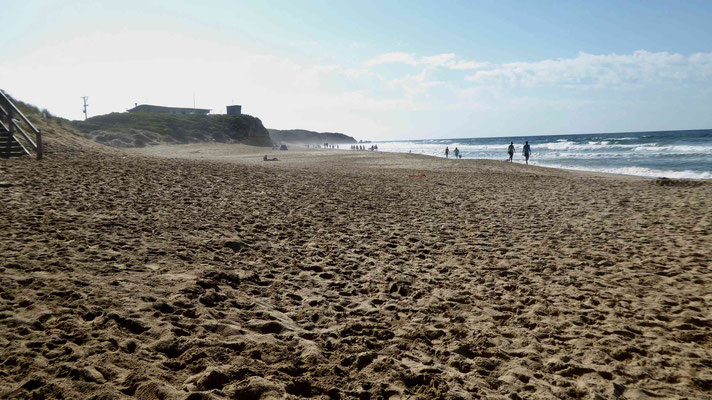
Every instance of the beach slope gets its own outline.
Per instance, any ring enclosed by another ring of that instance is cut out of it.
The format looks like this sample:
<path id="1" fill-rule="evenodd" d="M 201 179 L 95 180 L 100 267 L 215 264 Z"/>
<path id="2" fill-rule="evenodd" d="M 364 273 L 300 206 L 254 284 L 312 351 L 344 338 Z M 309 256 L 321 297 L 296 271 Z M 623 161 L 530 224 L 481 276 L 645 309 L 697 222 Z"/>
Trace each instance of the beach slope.
<path id="1" fill-rule="evenodd" d="M 588 174 L 480 160 L 448 160 L 405 154 L 305 150 L 268 153 L 281 161 L 263 163 L 264 150 L 237 145 L 154 146 L 128 152 L 114 151 L 51 152 L 46 160 L 0 160 L 0 228 L 0 398 L 266 399 L 271 398 L 371 399 L 570 398 L 708 398 L 712 384 L 712 247 L 711 234 L 712 184 Z"/>

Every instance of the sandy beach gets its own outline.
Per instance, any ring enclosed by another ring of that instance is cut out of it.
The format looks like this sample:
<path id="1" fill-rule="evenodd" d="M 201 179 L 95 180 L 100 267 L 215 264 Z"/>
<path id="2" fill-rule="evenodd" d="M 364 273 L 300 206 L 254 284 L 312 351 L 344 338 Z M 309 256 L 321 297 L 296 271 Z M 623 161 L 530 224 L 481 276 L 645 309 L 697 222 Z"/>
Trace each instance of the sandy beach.
<path id="1" fill-rule="evenodd" d="M 240 145 L 206 144 L 152 147 L 123 151 L 84 148 L 51 153 L 41 163 L 29 158 L 0 161 L 0 399 L 267 399 L 290 398 L 339 399 L 648 399 L 712 399 L 712 182 L 659 180 L 575 172 L 480 160 L 449 160 L 415 155 L 298 149 L 282 152 Z M 281 161 L 262 162 L 265 153 Z"/>

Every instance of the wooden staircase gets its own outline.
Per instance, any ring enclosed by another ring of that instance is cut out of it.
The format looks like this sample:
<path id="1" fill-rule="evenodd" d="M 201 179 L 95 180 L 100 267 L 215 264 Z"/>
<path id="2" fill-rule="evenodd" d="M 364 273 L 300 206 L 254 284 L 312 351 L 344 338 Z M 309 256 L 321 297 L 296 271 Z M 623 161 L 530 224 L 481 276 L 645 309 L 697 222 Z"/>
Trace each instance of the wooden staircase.
<path id="1" fill-rule="evenodd" d="M 7 158 L 20 157 L 34 153 L 38 161 L 43 157 L 41 133 L 22 113 L 2 90 L 0 90 L 0 158 Z"/>
<path id="2" fill-rule="evenodd" d="M 4 125 L 0 125 L 0 158 L 7 158 L 20 157 L 24 156 L 29 155 L 29 153 L 20 142 L 17 141 L 10 133 Z"/>

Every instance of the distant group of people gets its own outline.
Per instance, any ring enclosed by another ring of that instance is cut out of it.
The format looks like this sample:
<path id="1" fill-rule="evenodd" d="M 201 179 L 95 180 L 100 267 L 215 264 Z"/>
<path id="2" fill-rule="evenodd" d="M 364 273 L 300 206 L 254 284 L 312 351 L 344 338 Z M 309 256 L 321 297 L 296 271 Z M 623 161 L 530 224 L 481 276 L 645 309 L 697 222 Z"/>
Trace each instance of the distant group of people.
<path id="1" fill-rule="evenodd" d="M 284 144 L 280 144 L 282 145 L 273 145 L 272 148 L 274 150 L 287 151 L 288 149 L 288 147 Z"/>
<path id="2" fill-rule="evenodd" d="M 357 150 L 361 151 L 365 150 L 376 151 L 378 150 L 378 146 L 374 144 L 367 149 L 365 146 L 361 145 L 351 145 L 351 150 Z"/>
<path id="3" fill-rule="evenodd" d="M 522 154 L 524 155 L 526 164 L 528 165 L 528 161 L 531 155 L 531 148 L 527 140 L 525 143 L 522 150 Z M 512 162 L 515 151 L 515 147 L 512 141 L 510 143 L 507 150 L 509 157 L 507 161 Z M 453 152 L 454 158 L 459 158 L 457 159 L 463 158 L 460 151 L 456 146 Z M 444 153 L 447 158 L 449 158 L 450 152 L 449 148 L 447 145 Z"/>

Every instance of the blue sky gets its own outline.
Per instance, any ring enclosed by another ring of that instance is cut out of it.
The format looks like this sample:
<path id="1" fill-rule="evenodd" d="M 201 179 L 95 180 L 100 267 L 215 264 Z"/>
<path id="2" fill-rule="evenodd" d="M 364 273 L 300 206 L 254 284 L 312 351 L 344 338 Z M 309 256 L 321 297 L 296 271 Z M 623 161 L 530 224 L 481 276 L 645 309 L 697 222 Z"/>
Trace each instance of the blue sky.
<path id="1" fill-rule="evenodd" d="M 712 128 L 712 2 L 706 1 L 481 1 L 151 1 L 80 1 L 4 0 L 0 40 L 0 89 L 70 119 L 82 119 L 80 96 L 89 95 L 89 115 L 123 111 L 137 103 L 192 107 L 194 93 L 197 105 L 223 114 L 227 104 L 242 104 L 244 112 L 260 117 L 267 127 L 344 132 L 358 138 L 376 140 Z"/>

